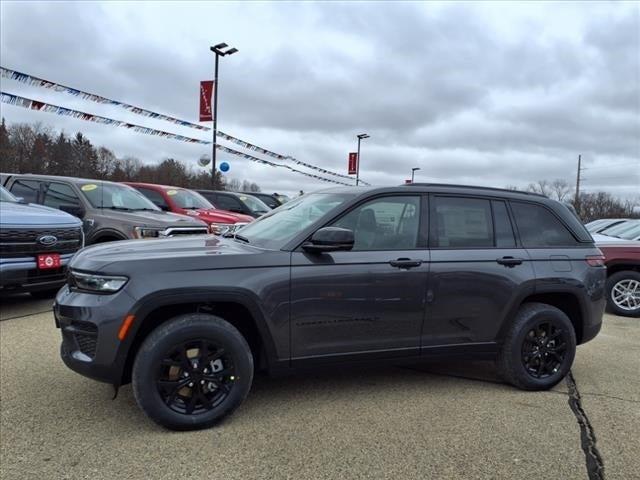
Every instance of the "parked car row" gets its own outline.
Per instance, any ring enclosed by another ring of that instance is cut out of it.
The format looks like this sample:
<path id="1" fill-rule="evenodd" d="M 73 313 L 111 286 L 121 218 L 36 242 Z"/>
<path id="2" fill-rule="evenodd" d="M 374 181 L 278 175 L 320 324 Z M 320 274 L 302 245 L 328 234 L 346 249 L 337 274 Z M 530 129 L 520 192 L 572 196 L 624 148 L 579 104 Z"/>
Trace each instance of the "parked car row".
<path id="1" fill-rule="evenodd" d="M 222 192 L 203 190 L 202 194 L 188 189 L 169 186 L 128 182 L 120 183 L 81 178 L 24 174 L 1 174 L 0 179 L 2 190 L 2 212 L 0 240 L 0 292 L 11 290 L 31 291 L 36 295 L 51 295 L 64 281 L 66 263 L 81 246 L 120 240 L 158 238 L 213 233 L 219 235 L 232 233 L 272 209 L 259 199 L 247 193 Z M 215 208 L 229 203 L 230 199 L 239 204 L 230 210 Z M 263 194 L 274 205 L 280 202 L 279 197 Z M 208 200 L 203 194 L 216 202 Z"/>
<path id="2" fill-rule="evenodd" d="M 585 225 L 590 232 L 596 243 L 605 256 L 605 263 L 607 267 L 607 279 L 606 288 L 608 309 L 616 314 L 625 316 L 640 317 L 640 220 L 632 219 L 616 218 L 618 219 L 602 219 L 593 221 Z"/>

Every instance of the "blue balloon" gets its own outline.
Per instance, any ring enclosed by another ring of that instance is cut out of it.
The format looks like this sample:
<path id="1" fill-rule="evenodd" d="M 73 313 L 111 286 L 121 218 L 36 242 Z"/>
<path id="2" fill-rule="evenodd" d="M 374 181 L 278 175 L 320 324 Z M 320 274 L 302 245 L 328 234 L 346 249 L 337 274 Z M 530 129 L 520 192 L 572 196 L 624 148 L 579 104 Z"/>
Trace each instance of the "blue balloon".
<path id="1" fill-rule="evenodd" d="M 222 162 L 220 165 L 220 169 L 222 172 L 226 172 L 229 171 L 230 167 L 230 165 L 226 162 Z"/>

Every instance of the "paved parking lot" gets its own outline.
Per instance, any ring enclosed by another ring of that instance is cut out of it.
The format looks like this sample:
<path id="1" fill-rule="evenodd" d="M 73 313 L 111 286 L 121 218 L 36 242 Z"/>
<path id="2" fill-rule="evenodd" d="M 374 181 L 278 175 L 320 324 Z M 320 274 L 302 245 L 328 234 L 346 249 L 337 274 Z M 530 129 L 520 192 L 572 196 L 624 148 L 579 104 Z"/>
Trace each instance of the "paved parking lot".
<path id="1" fill-rule="evenodd" d="M 0 306 L 0 466 L 2 479 L 104 479 L 197 478 L 226 479 L 477 478 L 540 478 L 569 479 L 596 478 L 603 463 L 606 479 L 640 479 L 640 377 L 640 321 L 607 315 L 603 332 L 592 342 L 579 348 L 573 372 L 578 393 L 570 382 L 563 382 L 550 392 L 521 392 L 495 379 L 492 362 L 432 364 L 414 368 L 388 368 L 373 370 L 331 370 L 281 379 L 258 377 L 245 404 L 229 419 L 215 429 L 185 433 L 168 432 L 153 424 L 137 408 L 129 385 L 112 401 L 112 387 L 88 380 L 68 370 L 58 357 L 59 333 L 54 327 L 48 301 L 33 301 L 27 296 L 5 300 Z"/>

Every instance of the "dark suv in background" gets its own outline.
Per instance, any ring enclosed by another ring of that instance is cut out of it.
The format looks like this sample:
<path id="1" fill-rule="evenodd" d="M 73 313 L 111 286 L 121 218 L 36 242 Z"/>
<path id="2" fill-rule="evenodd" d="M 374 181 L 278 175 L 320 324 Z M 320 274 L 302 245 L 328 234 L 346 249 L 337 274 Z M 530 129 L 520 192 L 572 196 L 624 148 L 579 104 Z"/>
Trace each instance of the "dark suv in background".
<path id="1" fill-rule="evenodd" d="M 257 218 L 269 212 L 272 209 L 261 200 L 249 194 L 224 191 L 202 190 L 196 190 L 199 194 L 203 196 L 217 208 Z"/>
<path id="2" fill-rule="evenodd" d="M 118 240 L 148 238 L 161 238 L 179 235 L 204 234 L 210 232 L 207 224 L 194 218 L 162 211 L 138 191 L 126 185 L 113 182 L 67 177 L 21 174 L 23 175 L 3 175 L 4 186 L 14 195 L 29 203 L 40 204 L 62 210 L 83 220 L 84 237 L 87 245 Z"/>
<path id="3" fill-rule="evenodd" d="M 161 240 L 143 245 L 134 242 L 86 247 L 71 261 L 69 283 L 58 293 L 54 309 L 56 324 L 62 331 L 62 359 L 73 371 L 117 386 L 132 381 L 137 404 L 157 423 L 176 430 L 208 427 L 236 409 L 248 394 L 256 368 L 276 373 L 309 366 L 339 369 L 345 363 L 369 361 L 412 362 L 435 357 L 495 358 L 503 379 L 524 390 L 550 389 L 569 372 L 578 345 L 593 339 L 600 330 L 605 301 L 604 290 L 606 274 L 602 255 L 577 217 L 563 204 L 538 195 L 478 187 L 416 184 L 390 188 L 335 188 L 299 197 L 224 238 L 210 236 Z"/>

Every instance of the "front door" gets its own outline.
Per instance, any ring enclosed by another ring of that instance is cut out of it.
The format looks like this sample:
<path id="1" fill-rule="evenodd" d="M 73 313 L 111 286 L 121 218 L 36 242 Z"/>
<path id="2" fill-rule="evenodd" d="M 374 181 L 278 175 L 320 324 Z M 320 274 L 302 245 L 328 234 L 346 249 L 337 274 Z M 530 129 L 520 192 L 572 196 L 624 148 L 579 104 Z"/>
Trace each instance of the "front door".
<path id="1" fill-rule="evenodd" d="M 424 313 L 429 267 L 429 254 L 426 248 L 426 216 L 421 195 L 394 195 L 370 199 L 356 206 L 330 225 L 354 230 L 355 244 L 351 251 L 312 254 L 299 250 L 292 252 L 291 289 L 291 336 L 293 361 L 313 358 L 322 359 L 336 359 L 353 354 L 357 357 L 373 357 L 418 354 Z"/>

